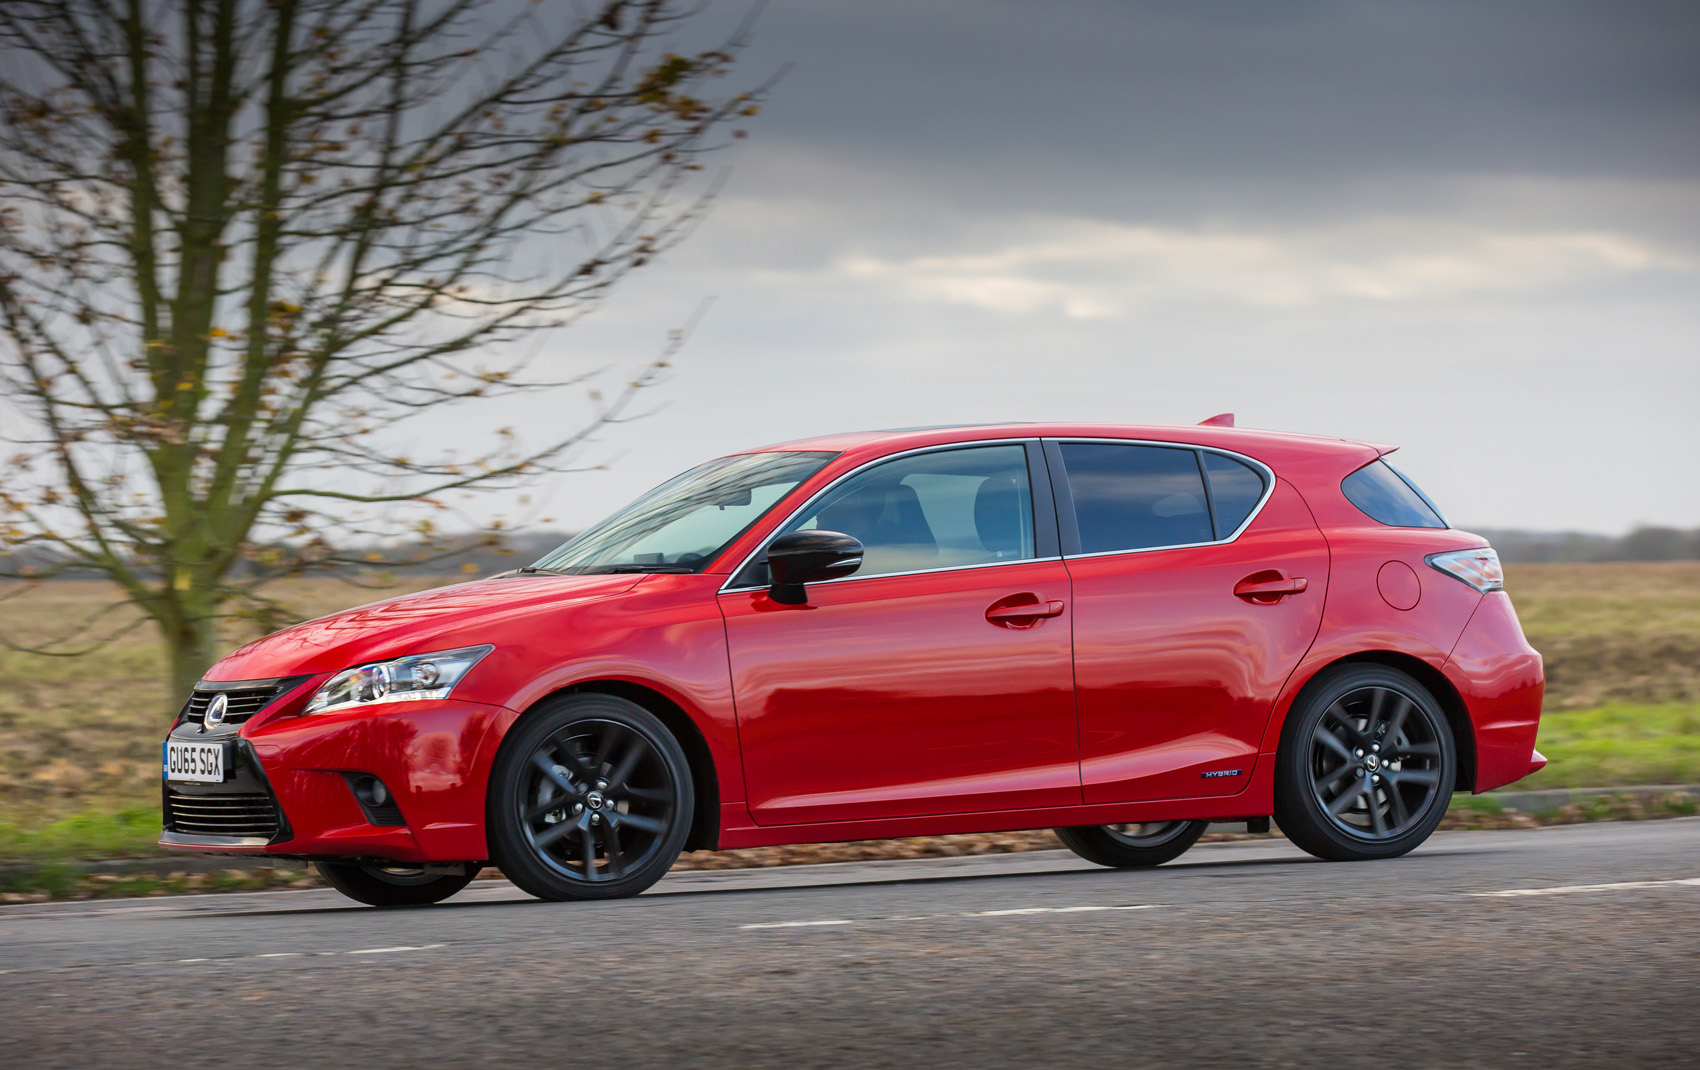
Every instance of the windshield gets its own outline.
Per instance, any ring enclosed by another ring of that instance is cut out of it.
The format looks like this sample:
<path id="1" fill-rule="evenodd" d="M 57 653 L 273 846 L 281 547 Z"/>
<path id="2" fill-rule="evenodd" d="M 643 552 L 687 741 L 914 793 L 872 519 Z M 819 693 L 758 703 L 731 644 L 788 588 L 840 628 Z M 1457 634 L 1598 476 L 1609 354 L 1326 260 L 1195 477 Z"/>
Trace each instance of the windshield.
<path id="1" fill-rule="evenodd" d="M 820 452 L 775 452 L 731 456 L 711 461 L 662 484 L 616 514 L 595 525 L 536 562 L 532 569 L 582 574 L 600 572 L 694 572 L 700 570 L 795 487 L 821 469 L 836 454 Z"/>

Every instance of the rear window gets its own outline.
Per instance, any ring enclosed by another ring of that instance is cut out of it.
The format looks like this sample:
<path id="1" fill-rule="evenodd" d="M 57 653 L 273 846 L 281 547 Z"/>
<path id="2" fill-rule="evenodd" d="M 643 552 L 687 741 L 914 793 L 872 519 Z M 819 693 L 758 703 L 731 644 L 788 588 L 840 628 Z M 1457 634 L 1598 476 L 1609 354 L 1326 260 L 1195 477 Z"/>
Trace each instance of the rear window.
<path id="1" fill-rule="evenodd" d="M 1384 525 L 1395 527 L 1444 528 L 1448 526 L 1432 503 L 1415 485 L 1390 465 L 1378 460 L 1348 475 L 1341 485 L 1343 493 L 1352 504 L 1372 519 Z"/>
<path id="2" fill-rule="evenodd" d="M 1074 504 L 1082 553 L 1092 553 L 1205 543 L 1213 540 L 1211 518 L 1196 454 L 1191 449 L 1117 444 L 1065 443 L 1060 447 Z"/>

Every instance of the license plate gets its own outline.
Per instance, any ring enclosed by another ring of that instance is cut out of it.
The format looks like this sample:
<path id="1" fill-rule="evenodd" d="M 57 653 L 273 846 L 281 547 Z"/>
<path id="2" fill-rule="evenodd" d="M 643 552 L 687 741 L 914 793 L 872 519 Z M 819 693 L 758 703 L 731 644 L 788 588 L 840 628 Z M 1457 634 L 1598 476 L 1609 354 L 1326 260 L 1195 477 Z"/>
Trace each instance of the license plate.
<path id="1" fill-rule="evenodd" d="M 165 744 L 163 764 L 164 778 L 169 781 L 181 781 L 219 783 L 225 779 L 224 761 L 225 747 L 223 743 L 180 742 L 167 740 Z"/>

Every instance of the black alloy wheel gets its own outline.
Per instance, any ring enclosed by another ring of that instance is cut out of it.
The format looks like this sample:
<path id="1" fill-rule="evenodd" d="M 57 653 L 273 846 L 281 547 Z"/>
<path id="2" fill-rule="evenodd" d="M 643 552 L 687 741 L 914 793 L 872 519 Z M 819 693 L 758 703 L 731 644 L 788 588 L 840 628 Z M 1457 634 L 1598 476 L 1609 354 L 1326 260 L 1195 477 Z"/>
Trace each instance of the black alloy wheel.
<path id="1" fill-rule="evenodd" d="M 439 902 L 459 892 L 477 876 L 482 867 L 476 863 L 466 863 L 458 873 L 427 870 L 424 866 L 402 864 L 382 865 L 318 862 L 315 867 L 329 884 L 343 894 L 359 902 L 378 907 L 422 906 Z"/>
<path id="2" fill-rule="evenodd" d="M 659 719 L 636 704 L 609 694 L 582 693 L 563 696 L 533 710 L 511 730 L 498 756 L 491 780 L 488 815 L 492 858 L 515 884 L 539 898 L 555 900 L 613 898 L 638 894 L 663 876 L 678 856 L 691 826 L 694 784 L 683 750 Z"/>
<path id="3" fill-rule="evenodd" d="M 1407 852 L 1426 840 L 1445 814 L 1457 773 L 1455 744 L 1447 719 L 1432 695 L 1409 674 L 1381 665 L 1352 665 L 1312 685 L 1286 724 L 1277 763 L 1276 818 L 1283 831 L 1302 849 L 1330 861 L 1393 857 Z"/>
<path id="4" fill-rule="evenodd" d="M 1055 830 L 1060 840 L 1079 856 L 1096 864 L 1118 868 L 1138 868 L 1156 866 L 1172 860 L 1190 848 L 1206 829 L 1208 822 L 1201 820 L 1173 820 L 1167 821 L 1059 828 Z"/>

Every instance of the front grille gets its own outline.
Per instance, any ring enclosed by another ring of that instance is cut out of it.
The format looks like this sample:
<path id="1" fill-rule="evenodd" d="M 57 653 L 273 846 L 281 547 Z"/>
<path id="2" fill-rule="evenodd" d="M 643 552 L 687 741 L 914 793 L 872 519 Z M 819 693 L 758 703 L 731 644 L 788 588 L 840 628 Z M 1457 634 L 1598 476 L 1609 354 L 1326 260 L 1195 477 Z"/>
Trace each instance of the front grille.
<path id="1" fill-rule="evenodd" d="M 169 788 L 166 797 L 166 825 L 172 831 L 194 835 L 273 838 L 278 832 L 279 824 L 277 808 L 268 795 L 263 793 L 190 794 Z"/>
<path id="2" fill-rule="evenodd" d="M 197 688 L 193 693 L 184 711 L 184 720 L 195 723 L 202 723 L 207 708 L 215 695 L 222 693 L 227 696 L 228 706 L 224 720 L 225 724 L 240 723 L 263 709 L 288 686 L 288 681 L 266 681 L 250 687 L 228 688 Z"/>

